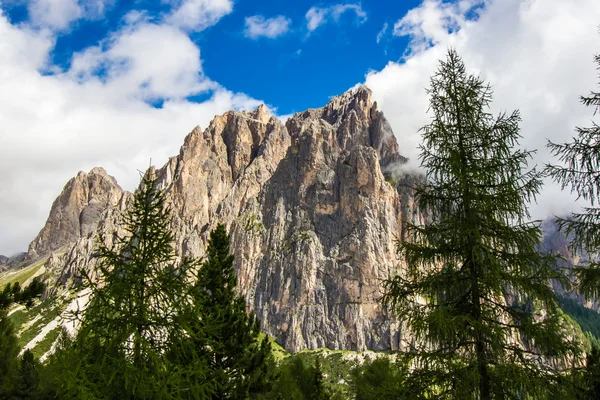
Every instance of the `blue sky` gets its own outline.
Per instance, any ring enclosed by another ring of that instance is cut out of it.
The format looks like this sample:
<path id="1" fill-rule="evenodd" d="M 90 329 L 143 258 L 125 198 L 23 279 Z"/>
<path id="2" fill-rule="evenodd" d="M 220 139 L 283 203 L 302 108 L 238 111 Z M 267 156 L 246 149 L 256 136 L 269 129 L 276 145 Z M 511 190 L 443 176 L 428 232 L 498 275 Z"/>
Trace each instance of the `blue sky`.
<path id="1" fill-rule="evenodd" d="M 398 1 L 328 2 L 315 2 L 311 0 L 236 0 L 232 12 L 222 17 L 217 24 L 199 32 L 189 32 L 190 38 L 200 47 L 204 73 L 231 91 L 244 93 L 261 100 L 276 108 L 281 115 L 323 105 L 332 96 L 341 93 L 363 79 L 368 71 L 382 69 L 390 61 L 400 61 L 408 42 L 408 37 L 392 37 L 393 24 L 409 10 L 419 5 L 419 0 Z M 126 15 L 134 11 L 145 13 L 149 21 L 160 22 L 161 18 L 172 10 L 173 4 L 157 1 L 116 0 L 112 2 L 106 2 L 101 16 L 75 21 L 68 30 L 58 33 L 55 46 L 50 54 L 53 66 L 66 70 L 70 67 L 72 55 L 98 43 L 121 28 Z M 266 19 L 282 16 L 289 20 L 288 30 L 275 38 L 264 37 L 250 38 L 245 33 L 245 19 L 258 14 Z M 312 8 L 328 9 L 340 5 L 358 7 L 342 12 L 338 19 L 331 18 L 312 32 L 307 27 L 307 12 Z M 27 3 L 7 2 L 3 8 L 12 24 L 25 23 L 30 19 Z M 207 93 L 190 96 L 191 101 L 200 101 L 206 98 Z M 389 28 L 377 43 L 377 36 L 387 22 Z M 160 106 L 162 99 L 152 99 L 154 106 Z"/>
<path id="2" fill-rule="evenodd" d="M 214 116 L 230 110 L 254 109 L 263 102 L 281 119 L 296 111 L 325 105 L 330 97 L 365 83 L 390 123 L 399 144 L 400 153 L 409 158 L 409 168 L 418 168 L 419 128 L 428 122 L 428 100 L 425 90 L 440 58 L 444 57 L 448 47 L 455 47 L 464 58 L 468 70 L 488 80 L 495 88 L 493 111 L 520 109 L 523 120 L 521 126 L 523 147 L 538 150 L 532 163 L 541 165 L 552 160 L 545 147 L 548 138 L 556 142 L 569 140 L 576 126 L 587 126 L 595 116 L 578 102 L 579 96 L 597 88 L 598 76 L 591 55 L 600 52 L 600 0 L 333 0 L 325 2 L 314 0 L 0 0 L 0 189 L 0 255 L 23 251 L 42 227 L 53 202 L 71 176 L 101 165 L 126 189 L 133 190 L 138 181 L 138 171 L 147 167 L 149 159 L 159 167 L 178 152 L 186 135 L 196 126 L 206 128 Z M 579 208 L 572 196 L 549 183 L 531 207 L 534 219 Z"/>

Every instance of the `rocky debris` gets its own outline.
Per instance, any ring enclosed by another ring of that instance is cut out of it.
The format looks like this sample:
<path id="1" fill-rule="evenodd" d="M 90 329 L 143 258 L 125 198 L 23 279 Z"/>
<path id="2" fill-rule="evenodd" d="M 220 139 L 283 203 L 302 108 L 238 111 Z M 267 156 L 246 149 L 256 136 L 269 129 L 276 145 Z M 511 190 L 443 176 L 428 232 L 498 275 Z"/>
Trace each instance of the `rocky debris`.
<path id="1" fill-rule="evenodd" d="M 79 172 L 77 176 L 68 181 L 62 192 L 54 202 L 45 225 L 37 236 L 30 244 L 28 254 L 30 258 L 39 258 L 64 247 L 75 243 L 78 239 L 86 237 L 95 232 L 103 212 L 116 204 L 123 195 L 123 191 L 112 176 L 108 175 L 103 168 L 94 168 L 89 173 Z"/>
<path id="2" fill-rule="evenodd" d="M 402 266 L 396 255 L 396 240 L 404 237 L 404 227 L 407 221 L 418 222 L 421 217 L 413 206 L 411 185 L 417 178 L 401 175 L 392 182 L 382 172 L 407 161 L 398 154 L 398 145 L 386 119 L 373 102 L 368 88 L 360 87 L 331 100 L 325 107 L 297 113 L 284 125 L 263 106 L 252 112 L 230 111 L 214 118 L 205 131 L 197 127 L 186 137 L 179 154 L 155 172 L 167 194 L 167 201 L 172 210 L 177 252 L 182 255 L 203 256 L 209 232 L 219 223 L 225 223 L 231 234 L 240 291 L 246 296 L 248 308 L 257 314 L 264 330 L 290 351 L 321 348 L 360 350 L 383 350 L 397 348 L 401 331 L 397 324 L 387 318 L 380 305 L 382 281 L 396 274 Z M 29 248 L 38 254 L 49 253 L 72 242 L 65 253 L 51 255 L 45 267 L 56 277 L 57 287 L 76 285 L 79 268 L 93 269 L 94 232 L 105 232 L 108 241 L 119 226 L 119 214 L 128 207 L 130 196 L 106 176 L 94 178 L 94 195 L 90 195 L 90 174 L 78 176 L 69 182 L 53 206 L 48 223 Z"/>

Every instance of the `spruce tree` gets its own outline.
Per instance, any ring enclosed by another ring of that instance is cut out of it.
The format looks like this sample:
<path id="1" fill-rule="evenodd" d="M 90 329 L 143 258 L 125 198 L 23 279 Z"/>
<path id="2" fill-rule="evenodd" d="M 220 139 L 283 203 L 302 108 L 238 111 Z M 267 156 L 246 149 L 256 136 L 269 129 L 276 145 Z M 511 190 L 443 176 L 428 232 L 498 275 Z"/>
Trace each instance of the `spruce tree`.
<path id="1" fill-rule="evenodd" d="M 58 390 L 60 397 L 85 398 L 160 399 L 207 398 L 213 390 L 204 377 L 208 374 L 206 361 L 198 356 L 193 346 L 186 344 L 187 308 L 191 300 L 188 272 L 198 264 L 194 259 L 179 259 L 173 247 L 174 238 L 170 229 L 171 221 L 170 212 L 165 206 L 165 196 L 148 170 L 134 195 L 131 206 L 123 217 L 124 236 L 115 233 L 109 238 L 101 234 L 95 255 L 97 266 L 95 279 L 86 271 L 81 271 L 86 287 L 90 290 L 91 300 L 84 312 L 80 329 L 73 343 L 67 346 L 54 360 L 65 362 L 62 388 Z"/>
<path id="2" fill-rule="evenodd" d="M 414 389 L 413 398 L 472 399 L 547 398 L 561 391 L 559 368 L 578 354 L 577 346 L 567 338 L 550 283 L 553 278 L 564 283 L 565 277 L 556 270 L 554 257 L 536 252 L 541 235 L 539 224 L 528 222 L 527 202 L 534 200 L 542 184 L 540 174 L 534 170 L 525 170 L 532 153 L 518 148 L 520 115 L 517 111 L 495 117 L 488 111 L 493 97 L 491 87 L 478 77 L 467 74 L 463 61 L 454 50 L 450 50 L 431 79 L 430 98 L 431 123 L 422 128 L 421 162 L 426 172 L 426 182 L 416 189 L 415 200 L 427 219 L 423 225 L 408 225 L 408 240 L 399 244 L 399 250 L 407 264 L 397 277 L 387 281 L 384 301 L 405 323 L 414 340 L 406 356 L 411 363 L 411 371 L 405 383 Z"/>
<path id="3" fill-rule="evenodd" d="M 549 142 L 548 146 L 555 157 L 559 159 L 562 165 L 547 165 L 546 171 L 563 189 L 570 188 L 579 198 L 589 202 L 590 206 L 577 213 L 572 213 L 569 218 L 558 218 L 559 228 L 568 236 L 575 251 L 583 250 L 593 255 L 597 255 L 600 248 L 600 208 L 598 204 L 600 200 L 600 127 L 597 122 L 592 121 L 590 127 L 576 127 L 577 136 L 570 142 L 560 144 Z M 586 266 L 579 266 L 574 269 L 579 281 L 579 290 L 584 296 L 600 298 L 600 263 L 597 259 L 592 261 Z M 588 95 L 580 98 L 582 104 L 588 107 L 592 107 L 594 116 L 600 111 L 600 92 L 591 91 Z M 600 72 L 600 54 L 593 56 Z"/>
<path id="4" fill-rule="evenodd" d="M 234 269 L 234 258 L 230 253 L 230 240 L 224 226 L 219 225 L 211 232 L 207 250 L 207 257 L 199 270 L 193 294 L 194 314 L 198 316 L 197 325 L 193 332 L 197 345 L 209 361 L 211 382 L 216 386 L 216 394 L 213 398 L 245 399 L 257 393 L 268 391 L 267 378 L 270 353 L 270 345 L 266 336 L 260 341 L 260 323 L 253 313 L 247 313 L 245 298 L 236 292 L 236 277 Z"/>
<path id="5" fill-rule="evenodd" d="M 19 361 L 18 357 L 19 351 L 16 334 L 13 324 L 8 318 L 6 309 L 0 309 L 0 399 L 8 398 L 9 394 L 13 392 L 15 382 L 19 375 Z"/>
<path id="6" fill-rule="evenodd" d="M 33 353 L 28 349 L 21 355 L 18 380 L 16 382 L 16 388 L 12 399 L 27 400 L 36 400 L 40 399 L 41 395 L 39 390 L 41 365 L 39 361 L 35 359 Z"/>
<path id="7" fill-rule="evenodd" d="M 600 351 L 595 345 L 587 355 L 586 365 L 582 372 L 581 381 L 581 390 L 577 398 L 579 400 L 597 400 L 600 396 Z"/>
<path id="8" fill-rule="evenodd" d="M 39 298 L 43 293 L 45 289 L 45 285 L 39 278 L 35 278 L 25 289 L 21 290 L 21 286 L 18 281 L 12 284 L 7 284 L 2 292 L 0 292 L 0 399 L 7 398 L 14 391 L 16 386 L 15 382 L 22 377 L 19 370 L 19 348 L 15 330 L 13 325 L 8 316 L 8 309 L 15 303 L 25 304 L 29 308 L 32 304 L 34 299 Z"/>
<path id="9" fill-rule="evenodd" d="M 408 364 L 394 361 L 389 358 L 385 357 L 379 357 L 374 360 L 366 360 L 361 364 L 352 369 L 351 374 L 351 385 L 356 400 L 410 400 L 415 398 L 410 387 L 406 381 L 408 374 Z"/>

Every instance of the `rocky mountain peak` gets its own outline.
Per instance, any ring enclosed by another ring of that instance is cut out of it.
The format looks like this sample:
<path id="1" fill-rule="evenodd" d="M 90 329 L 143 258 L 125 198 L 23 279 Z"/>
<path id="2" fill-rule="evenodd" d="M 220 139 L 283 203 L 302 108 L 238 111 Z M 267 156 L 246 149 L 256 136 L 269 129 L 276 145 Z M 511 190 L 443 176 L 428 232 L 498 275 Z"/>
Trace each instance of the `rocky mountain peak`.
<path id="1" fill-rule="evenodd" d="M 37 236 L 30 244 L 28 254 L 34 258 L 43 256 L 76 242 L 79 238 L 84 237 L 95 231 L 101 218 L 101 214 L 108 208 L 115 205 L 122 196 L 123 191 L 116 181 L 114 177 L 108 175 L 106 171 L 99 166 L 86 173 L 81 171 L 65 185 L 61 193 L 52 205 L 50 213 L 45 225 Z"/>
<path id="2" fill-rule="evenodd" d="M 412 203 L 412 193 L 402 192 L 384 178 L 385 169 L 405 160 L 398 152 L 398 145 L 387 121 L 372 100 L 371 92 L 365 87 L 359 87 L 333 99 L 324 107 L 297 113 L 283 125 L 263 104 L 253 111 L 230 111 L 215 117 L 204 131 L 197 126 L 188 134 L 178 155 L 170 159 L 156 174 L 167 194 L 167 202 L 172 210 L 175 247 L 180 255 L 203 256 L 209 233 L 220 222 L 230 231 L 239 291 L 246 297 L 248 310 L 253 310 L 261 321 L 263 329 L 288 350 L 297 351 L 322 347 L 360 350 L 397 348 L 400 328 L 385 316 L 379 301 L 382 280 L 394 274 L 401 266 L 396 255 L 396 239 L 404 237 L 405 221 L 415 222 L 420 218 Z M 48 222 L 31 246 L 31 250 L 43 254 L 77 240 L 67 253 L 52 259 L 46 269 L 60 275 L 57 284 L 66 285 L 77 270 L 83 266 L 93 269 L 94 237 L 82 235 L 81 215 L 90 207 L 111 207 L 116 196 L 108 178 L 101 179 L 107 186 L 90 197 L 90 173 L 79 175 L 67 184 L 53 206 Z M 109 233 L 119 226 L 116 211 L 104 213 L 87 225 Z M 121 199 L 112 210 L 125 210 L 128 202 Z"/>
<path id="3" fill-rule="evenodd" d="M 345 116 L 352 112 L 356 113 L 357 117 L 363 120 L 367 120 L 371 118 L 371 111 L 373 107 L 372 96 L 372 91 L 365 86 L 360 86 L 351 90 L 350 90 L 339 96 L 334 96 L 324 108 L 322 118 L 331 124 L 334 125 L 340 121 Z"/>
<path id="4" fill-rule="evenodd" d="M 256 110 L 251 113 L 252 117 L 253 118 L 260 121 L 265 124 L 268 123 L 271 118 L 271 115 L 268 109 L 265 104 L 260 104 L 257 108 Z"/>
<path id="5" fill-rule="evenodd" d="M 341 152 L 346 152 L 357 146 L 366 146 L 375 149 L 378 153 L 380 166 L 384 171 L 393 170 L 397 166 L 406 163 L 407 159 L 398 154 L 398 143 L 388 122 L 382 112 L 378 111 L 377 103 L 372 101 L 372 91 L 365 86 L 360 86 L 332 99 L 322 108 L 308 110 L 301 113 L 297 113 L 287 121 L 286 126 L 292 137 L 297 133 L 301 133 L 323 138 L 331 148 Z"/>

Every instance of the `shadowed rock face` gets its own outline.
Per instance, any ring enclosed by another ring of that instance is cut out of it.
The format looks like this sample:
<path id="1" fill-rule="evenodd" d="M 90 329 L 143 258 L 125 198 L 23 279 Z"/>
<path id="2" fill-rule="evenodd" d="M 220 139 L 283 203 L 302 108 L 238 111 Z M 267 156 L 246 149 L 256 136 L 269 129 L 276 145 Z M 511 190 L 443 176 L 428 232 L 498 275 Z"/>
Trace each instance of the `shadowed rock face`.
<path id="1" fill-rule="evenodd" d="M 387 182 L 382 171 L 397 170 L 407 160 L 398 154 L 398 145 L 386 119 L 373 103 L 369 89 L 361 87 L 333 99 L 324 107 L 296 114 L 284 125 L 262 106 L 252 112 L 228 112 L 215 118 L 203 132 L 198 126 L 187 136 L 179 154 L 156 172 L 172 209 L 177 251 L 182 255 L 202 256 L 210 230 L 222 222 L 230 229 L 240 291 L 246 296 L 248 306 L 261 320 L 263 329 L 291 352 L 322 347 L 357 350 L 397 348 L 400 328 L 383 315 L 379 302 L 383 280 L 395 274 L 400 266 L 396 258 L 395 241 L 404 237 L 404 223 L 420 219 L 413 205 L 411 189 L 401 185 L 394 187 Z M 54 214 L 30 248 L 38 252 L 54 248 L 68 240 L 78 240 L 68 253 L 50 258 L 46 267 L 57 275 L 59 284 L 71 285 L 73 273 L 80 267 L 92 268 L 93 235 L 84 235 L 97 229 L 109 232 L 118 228 L 118 213 L 127 208 L 130 194 L 121 192 L 113 196 L 109 182 L 97 202 L 91 196 L 71 196 L 70 186 L 87 187 L 87 183 L 75 184 L 72 179 L 55 203 L 53 210 L 77 210 Z M 45 231 L 59 228 L 61 241 L 39 240 L 50 236 Z M 405 174 L 398 182 L 410 184 L 415 178 Z M 81 224 L 82 217 L 91 223 Z"/>

